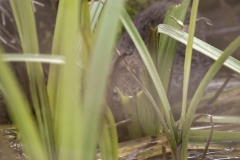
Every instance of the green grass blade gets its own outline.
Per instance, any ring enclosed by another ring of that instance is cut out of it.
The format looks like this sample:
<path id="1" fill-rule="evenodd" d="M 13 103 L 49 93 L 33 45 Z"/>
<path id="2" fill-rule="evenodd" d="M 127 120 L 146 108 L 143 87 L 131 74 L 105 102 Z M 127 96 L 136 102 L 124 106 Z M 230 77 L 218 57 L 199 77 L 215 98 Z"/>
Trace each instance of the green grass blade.
<path id="1" fill-rule="evenodd" d="M 90 12 L 89 8 L 88 3 L 87 1 L 81 1 L 82 5 L 81 3 L 81 8 L 80 23 L 81 25 L 84 29 L 86 33 L 87 31 L 87 34 L 90 34 L 91 32 L 91 24 L 90 20 L 91 22 L 90 16 Z"/>
<path id="2" fill-rule="evenodd" d="M 77 58 L 78 52 L 78 43 L 79 39 L 78 33 L 79 29 L 81 8 L 82 1 L 78 0 L 74 0 L 70 1 L 66 0 L 61 0 L 59 4 L 58 11 L 55 34 L 54 35 L 53 54 L 59 54 L 65 57 L 65 64 L 57 68 L 53 68 L 57 66 L 52 65 L 50 76 L 55 76 L 59 80 L 54 80 L 50 77 L 49 82 L 51 83 L 48 87 L 50 93 L 51 103 L 53 108 L 54 114 L 54 119 L 56 142 L 56 146 L 58 154 L 59 159 L 81 159 L 79 150 L 80 142 L 80 138 L 79 136 L 81 131 L 80 129 L 81 125 L 79 124 L 81 121 L 81 109 L 82 97 L 80 97 L 81 85 L 81 80 L 82 72 L 77 64 L 78 60 Z M 54 82 L 57 84 L 52 84 Z"/>
<path id="3" fill-rule="evenodd" d="M 42 140 L 42 141 L 45 146 L 44 148 L 48 154 L 49 158 L 53 157 L 54 150 L 53 139 L 52 124 L 47 92 L 41 64 L 39 63 L 31 64 L 33 63 L 26 63 L 29 80 L 32 104 L 35 111 Z M 31 0 L 18 1 L 10 0 L 10 3 L 16 23 L 24 54 L 25 53 L 38 53 L 38 44 L 34 14 Z"/>
<path id="4" fill-rule="evenodd" d="M 215 60 L 217 60 L 223 52 L 220 50 L 206 43 L 195 37 L 194 38 L 193 48 L 198 51 Z M 158 25 L 158 32 L 164 33 L 165 34 L 171 37 L 184 44 L 187 44 L 188 35 L 189 34 L 185 32 L 177 29 L 171 26 L 163 24 L 159 24 L 161 25 Z M 225 66 L 234 71 L 238 73 L 240 73 L 240 62 L 236 59 L 232 57 L 229 57 L 224 63 Z"/>
<path id="5" fill-rule="evenodd" d="M 57 86 L 59 82 L 59 65 L 51 64 L 50 64 L 47 87 L 49 97 L 49 101 L 52 112 L 55 112 L 57 96 L 58 87 Z M 62 54 L 61 49 L 62 48 L 60 44 L 62 44 L 63 38 L 60 36 L 62 36 L 61 32 L 65 31 L 67 33 L 66 28 L 62 27 L 62 24 L 64 24 L 64 11 L 62 7 L 58 7 L 58 12 L 55 26 L 54 33 L 53 41 L 52 46 L 52 55 L 60 55 Z"/>
<path id="6" fill-rule="evenodd" d="M 137 109 L 139 120 L 139 122 L 143 129 L 145 133 L 145 135 L 152 135 L 157 134 L 162 132 L 161 122 L 157 121 L 156 111 L 157 113 L 158 106 L 153 102 L 154 100 L 148 97 L 147 93 L 142 91 L 136 94 L 137 104 Z M 149 107 L 152 105 L 154 107 Z"/>
<path id="7" fill-rule="evenodd" d="M 112 151 L 111 146 L 111 141 L 110 134 L 108 128 L 109 127 L 106 122 L 107 121 L 104 121 L 102 129 L 102 132 L 100 137 L 99 146 L 101 154 L 101 159 L 105 160 L 109 159 L 113 159 L 111 151 Z M 115 157 L 114 159 L 116 159 Z"/>
<path id="8" fill-rule="evenodd" d="M 149 38 L 148 47 L 149 53 L 151 54 L 152 60 L 154 61 L 155 67 L 157 64 L 157 58 L 159 38 L 160 36 L 156 30 L 157 29 L 150 28 L 149 31 Z"/>
<path id="9" fill-rule="evenodd" d="M 182 123 L 184 123 L 185 119 L 186 112 L 187 106 L 187 102 L 188 96 L 187 98 L 188 93 L 188 89 L 190 74 L 192 58 L 192 51 L 193 41 L 195 30 L 196 24 L 196 20 L 198 8 L 199 0 L 195 0 L 193 3 L 191 13 L 189 29 L 188 43 L 187 44 L 185 58 L 184 67 L 184 71 L 183 88 L 182 106 L 181 119 Z"/>
<path id="10" fill-rule="evenodd" d="M 0 60 L 0 69 L 1 67 L 0 76 L 0 84 L 1 82 L 0 88 L 6 101 L 8 105 L 8 110 L 14 122 L 18 127 L 19 130 L 21 131 L 23 144 L 24 144 L 24 148 L 30 159 L 34 159 L 38 160 L 47 159 L 47 156 L 43 146 L 40 140 L 40 136 L 38 133 L 35 122 L 31 114 L 29 105 L 27 102 L 26 97 L 24 97 L 23 91 L 20 90 L 20 86 L 17 82 L 16 78 L 13 73 L 13 72 L 8 64 Z M 2 59 L 2 55 L 0 52 L 0 59 Z"/>
<path id="11" fill-rule="evenodd" d="M 90 10 L 91 22 L 91 32 L 93 32 L 99 19 L 99 17 L 102 11 L 104 3 L 105 3 L 105 0 L 100 0 L 102 1 L 93 1 L 90 6 Z"/>
<path id="12" fill-rule="evenodd" d="M 105 117 L 102 129 L 102 132 L 100 138 L 99 145 L 101 153 L 101 159 L 106 160 L 117 160 L 118 158 L 118 145 L 117 132 L 113 115 L 112 114 L 110 109 L 106 107 L 105 111 L 106 111 Z"/>
<path id="13" fill-rule="evenodd" d="M 112 113 L 110 109 L 108 108 L 107 107 L 107 111 L 106 115 L 108 123 L 110 128 L 109 131 L 110 129 L 111 145 L 111 149 L 112 153 L 111 151 L 112 158 L 113 160 L 115 159 L 117 160 L 118 158 L 118 140 L 117 129 L 116 127 L 114 118 Z"/>
<path id="14" fill-rule="evenodd" d="M 226 123 L 233 124 L 239 124 L 240 122 L 240 116 L 226 116 L 216 115 L 212 115 L 213 121 L 213 123 L 224 123 L 228 124 Z M 207 117 L 201 117 L 201 118 L 195 121 L 196 122 L 200 122 L 201 124 L 201 122 L 205 123 L 209 123 L 209 118 Z M 198 115 L 197 113 L 196 117 Z"/>
<path id="15" fill-rule="evenodd" d="M 47 63 L 60 64 L 64 64 L 65 62 L 65 60 L 63 56 L 56 55 L 40 54 L 24 54 L 13 53 L 9 54 L 4 54 L 2 55 L 2 59 L 0 60 L 7 62 L 38 62 Z"/>
<path id="16" fill-rule="evenodd" d="M 80 63 L 84 64 L 84 68 L 87 68 L 89 61 L 90 54 L 88 53 L 91 53 L 92 45 L 91 24 L 90 20 L 91 20 L 90 16 L 90 12 L 89 8 L 88 3 L 87 1 L 82 1 L 82 11 L 80 19 L 80 24 L 81 24 L 79 28 L 80 34 L 81 39 L 79 39 L 79 52 L 80 50 L 79 59 L 81 60 Z"/>
<path id="17" fill-rule="evenodd" d="M 121 21 L 128 32 L 134 43 L 139 52 L 140 55 L 153 81 L 156 88 L 157 88 L 157 92 L 163 104 L 166 116 L 165 114 L 165 116 L 168 127 L 169 128 L 164 128 L 164 130 L 171 144 L 172 149 L 174 150 L 177 148 L 176 141 L 174 133 L 175 127 L 176 127 L 174 123 L 173 125 L 171 119 L 170 113 L 171 115 L 171 111 L 169 103 L 164 89 L 161 81 L 159 77 L 153 62 L 149 53 L 145 45 L 135 27 L 130 18 L 126 12 L 123 12 L 120 17 Z"/>
<path id="18" fill-rule="evenodd" d="M 24 52 L 26 53 L 30 52 L 31 53 L 38 53 L 38 43 L 36 30 L 34 14 L 32 6 L 32 1 L 30 0 L 18 1 L 10 0 L 10 2 L 14 17 L 18 30 L 18 32 L 21 42 L 22 47 Z"/>
<path id="19" fill-rule="evenodd" d="M 123 1 L 108 0 L 104 5 L 105 5 L 96 29 L 94 33 L 93 46 L 91 57 L 89 64 L 89 68 L 87 72 L 86 80 L 86 84 L 84 102 L 84 114 L 82 117 L 81 125 L 83 128 L 80 135 L 81 141 L 80 151 L 81 153 L 81 159 L 94 159 L 94 156 L 96 148 L 96 143 L 98 139 L 98 135 L 101 116 L 103 110 L 102 106 L 104 102 L 104 94 L 106 87 L 107 83 L 107 79 L 110 69 L 112 54 L 116 37 L 118 29 L 119 23 L 118 15 L 119 16 Z M 85 138 L 90 137 L 92 138 Z"/>
<path id="20" fill-rule="evenodd" d="M 178 42 L 175 40 L 163 34 L 161 34 L 158 46 L 157 63 L 156 67 L 162 81 L 162 82 L 166 92 L 167 90 L 169 81 L 171 73 L 171 70 L 173 62 L 175 55 L 177 44 Z M 174 27 L 175 28 L 180 29 L 183 27 L 177 23 L 175 19 L 171 18 L 173 17 L 183 22 L 184 22 L 188 9 L 190 2 L 190 0 L 183 0 L 181 4 L 175 6 L 171 6 L 169 7 L 164 19 L 164 24 L 167 24 Z"/>
<path id="21" fill-rule="evenodd" d="M 135 101 L 134 103 L 134 99 L 133 97 L 125 96 L 124 95 L 117 87 L 118 94 L 120 98 L 123 105 L 123 110 L 126 117 L 131 119 L 132 123 L 127 126 L 128 130 L 128 132 L 130 139 L 134 139 L 142 137 L 146 134 L 143 133 L 143 127 L 145 127 L 146 126 L 141 126 L 140 122 L 140 118 L 138 114 L 138 107 L 136 103 Z"/>
<path id="22" fill-rule="evenodd" d="M 200 84 L 190 104 L 189 108 L 187 112 L 185 123 L 183 124 L 182 135 L 182 142 L 181 159 L 186 159 L 187 157 L 187 146 L 188 142 L 189 134 L 190 127 L 192 123 L 192 121 L 194 117 L 195 112 L 203 94 L 204 94 L 205 89 L 209 83 L 222 66 L 223 64 L 226 60 L 240 45 L 240 36 L 239 36 L 225 49 L 223 53 L 219 58 L 211 67 Z"/>
<path id="23" fill-rule="evenodd" d="M 212 137 L 211 142 L 221 143 L 225 143 L 233 141 L 231 142 L 233 143 L 239 143 L 240 139 L 240 137 L 239 132 L 220 131 L 214 131 Z M 206 142 L 209 137 L 210 130 L 190 130 L 189 137 L 189 141 L 192 142 Z"/>

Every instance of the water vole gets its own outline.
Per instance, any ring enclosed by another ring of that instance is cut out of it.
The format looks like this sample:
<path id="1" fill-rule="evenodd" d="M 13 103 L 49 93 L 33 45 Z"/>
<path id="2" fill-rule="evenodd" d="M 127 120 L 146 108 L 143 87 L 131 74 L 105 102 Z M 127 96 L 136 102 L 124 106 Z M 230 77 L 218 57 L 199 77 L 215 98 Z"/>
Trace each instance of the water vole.
<path id="1" fill-rule="evenodd" d="M 40 53 L 49 53 L 51 49 L 51 45 L 55 21 L 56 15 L 55 11 L 51 9 L 51 4 L 49 0 L 39 0 L 37 1 L 45 5 L 44 6 L 34 5 L 37 10 L 35 14 L 37 21 L 37 30 L 39 38 Z M 164 1 L 153 3 L 149 8 L 135 16 L 134 20 L 133 20 L 145 43 L 148 44 L 149 22 L 154 27 L 158 24 L 162 23 L 168 4 Z M 144 65 L 135 47 L 128 34 L 125 32 L 120 39 L 117 46 L 120 52 L 131 53 L 131 55 L 126 57 L 125 59 L 141 80 L 141 72 Z M 172 78 L 170 85 L 170 90 L 169 94 L 170 99 L 179 99 L 179 95 L 181 95 L 184 54 L 185 50 L 183 45 L 179 45 L 174 63 Z M 127 95 L 131 95 L 135 93 L 141 89 L 132 77 L 132 75 L 128 72 L 123 64 L 121 64 L 114 69 L 112 83 L 116 86 Z M 194 53 L 193 58 L 192 71 L 190 83 L 191 87 L 189 92 L 193 93 L 198 85 L 204 74 L 209 67 L 208 58 L 197 53 Z M 26 72 L 19 68 L 24 68 L 25 65 L 21 63 L 14 63 L 14 68 L 21 84 L 29 98 L 28 85 Z M 19 44 L 15 43 L 13 48 L 7 45 L 4 45 L 5 50 L 8 52 L 17 52 L 21 51 L 21 47 Z M 18 39 L 17 32 L 14 22 L 7 21 L 7 25 L 10 25 L 9 29 L 12 31 L 11 33 L 15 39 Z M 119 108 L 119 100 L 115 101 L 117 99 L 119 99 L 115 94 L 110 92 L 113 100 L 117 105 L 113 104 L 112 108 Z M 8 1 L 1 1 L 1 5 L 7 10 L 11 13 L 10 8 Z M 9 42 L 10 45 L 12 41 L 11 37 L 6 37 Z M 1 29 L 1 35 L 6 35 L 6 33 Z M 201 39 L 204 39 L 204 35 L 201 33 Z M 172 92 L 170 92 L 174 90 L 171 88 L 177 88 Z M 115 59 L 117 58 L 115 55 Z"/>
<path id="2" fill-rule="evenodd" d="M 163 23 L 163 20 L 168 7 L 169 3 L 165 1 L 159 1 L 161 2 L 156 2 L 146 9 L 138 14 L 132 19 L 143 40 L 148 45 L 149 33 L 149 23 L 152 27 L 156 27 L 159 24 Z M 185 53 L 185 45 L 179 44 L 177 48 L 172 71 L 169 89 L 168 93 L 169 97 L 170 103 L 174 103 L 180 101 L 182 97 L 183 69 Z M 125 67 L 124 63 L 119 63 L 114 69 L 111 76 L 112 78 L 112 84 L 117 87 L 126 95 L 132 95 L 141 90 L 141 88 L 132 75 Z M 122 53 L 126 53 L 130 54 L 124 58 L 128 64 L 139 78 L 141 80 L 141 74 L 142 70 L 145 66 L 137 50 L 127 32 L 124 32 L 119 41 L 117 45 L 118 50 Z M 189 84 L 189 95 L 193 95 L 195 91 L 206 72 L 209 68 L 212 62 L 209 58 L 195 51 L 194 50 L 192 59 L 191 74 Z M 110 99 L 110 105 L 112 109 L 115 114 L 116 120 L 122 119 L 120 113 L 122 112 L 120 99 L 117 94 L 113 86 L 109 92 L 113 95 Z M 198 24 L 196 30 L 196 36 L 201 39 L 205 41 L 204 28 L 203 24 Z M 116 53 L 113 60 L 116 61 L 119 57 Z M 190 13 L 189 11 L 186 19 L 189 19 Z"/>

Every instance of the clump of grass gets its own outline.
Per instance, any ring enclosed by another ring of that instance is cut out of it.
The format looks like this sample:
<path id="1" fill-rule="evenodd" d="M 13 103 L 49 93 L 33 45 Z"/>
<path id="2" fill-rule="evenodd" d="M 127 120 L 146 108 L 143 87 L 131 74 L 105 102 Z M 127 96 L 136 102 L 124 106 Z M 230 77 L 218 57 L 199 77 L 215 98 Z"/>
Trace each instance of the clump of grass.
<path id="1" fill-rule="evenodd" d="M 187 48 L 185 68 L 183 105 L 180 132 L 178 129 L 171 112 L 171 108 L 166 95 L 166 91 L 171 73 L 163 68 L 171 68 L 177 43 L 176 39 L 187 44 L 187 33 L 178 30 L 180 27 L 174 19 L 167 17 L 164 22 L 175 27 L 160 25 L 152 33 L 163 32 L 169 36 L 161 36 L 151 50 L 155 52 L 157 60 L 152 60 L 148 50 L 128 15 L 122 6 L 123 2 L 111 0 L 100 2 L 92 2 L 89 8 L 87 1 L 79 0 L 60 0 L 59 5 L 51 55 L 38 56 L 45 57 L 45 61 L 27 54 L 39 54 L 35 22 L 31 1 L 27 0 L 21 2 L 10 0 L 19 33 L 24 55 L 20 56 L 19 61 L 25 60 L 30 81 L 30 90 L 34 109 L 36 113 L 36 119 L 32 116 L 26 96 L 22 92 L 10 66 L 2 60 L 12 56 L 3 55 L 4 51 L 0 50 L 0 88 L 7 103 L 9 112 L 14 122 L 22 134 L 22 141 L 26 152 L 30 159 L 94 159 L 97 145 L 99 144 L 102 159 L 117 159 L 117 135 L 112 114 L 105 104 L 104 95 L 106 89 L 114 46 L 120 21 L 129 33 L 145 64 L 154 87 L 156 95 L 152 95 L 147 92 L 148 88 L 144 90 L 145 97 L 153 107 L 157 115 L 157 124 L 161 124 L 169 143 L 173 159 L 177 159 L 176 151 L 179 144 L 183 144 L 181 151 L 181 159 L 187 159 L 187 150 L 190 128 L 198 104 L 206 86 L 226 60 L 240 44 L 240 38 L 236 39 L 220 56 L 221 52 L 210 46 L 204 47 L 205 43 L 198 40 L 193 41 L 194 31 L 198 1 L 193 2 L 192 12 L 189 35 L 189 41 Z M 216 54 L 215 59 L 219 58 L 213 65 L 205 77 L 191 102 L 188 110 L 186 109 L 187 101 L 187 87 L 190 70 L 192 44 L 195 49 L 211 55 Z M 191 0 L 184 0 L 180 6 L 171 7 L 167 14 L 183 21 Z M 42 70 L 40 63 L 44 61 L 59 62 L 58 64 L 50 63 L 50 69 L 46 86 Z M 229 58 L 225 65 L 240 73 L 238 61 Z M 152 97 L 156 97 L 160 100 L 156 102 Z M 160 73 L 165 76 L 160 78 Z M 169 53 L 170 57 L 163 53 Z M 212 52 L 208 53 L 210 47 Z M 140 119 L 144 123 L 144 118 Z M 174 47 L 165 47 L 169 45 Z M 153 134 L 152 130 L 149 134 Z"/>
<path id="2" fill-rule="evenodd" d="M 143 90 L 149 100 L 150 100 L 147 105 L 143 106 L 137 102 L 138 110 L 143 109 L 137 113 L 135 119 L 142 119 L 139 121 L 134 122 L 140 125 L 138 130 L 141 131 L 141 127 L 145 129 L 149 127 L 153 121 L 152 120 L 155 114 L 157 118 L 160 122 L 167 137 L 171 145 L 170 146 L 173 158 L 176 159 L 176 148 L 181 142 L 184 146 L 181 150 L 181 159 L 187 159 L 187 147 L 189 136 L 190 126 L 192 123 L 195 112 L 207 85 L 219 69 L 218 67 L 222 66 L 226 59 L 239 47 L 238 43 L 238 39 L 223 52 L 227 55 L 223 61 L 221 52 L 216 53 L 217 49 L 199 40 L 196 40 L 193 46 L 193 39 L 198 5 L 198 1 L 194 1 L 191 14 L 190 26 L 189 28 L 188 45 L 185 37 L 186 33 L 166 25 L 159 25 L 158 31 L 173 37 L 174 39 L 165 36 L 161 35 L 159 45 L 158 42 L 158 36 L 154 30 L 150 30 L 150 42 L 157 44 L 150 44 L 151 55 L 156 59 L 151 59 L 150 55 L 147 49 L 133 25 L 125 13 L 121 18 L 121 19 L 125 27 L 136 46 L 145 64 L 154 86 L 157 90 L 153 92 L 151 87 L 149 88 L 154 95 L 149 95 L 149 93 L 144 86 Z M 176 42 L 174 38 L 182 42 L 184 40 L 187 45 L 187 50 L 185 55 L 184 80 L 183 100 L 181 117 L 180 124 L 179 132 L 174 121 L 170 106 L 165 93 L 169 82 L 170 72 L 169 72 L 172 65 L 176 46 Z M 191 59 L 192 46 L 199 51 L 211 57 L 222 59 L 221 63 L 215 62 L 200 85 L 192 102 L 187 111 L 187 99 L 188 81 L 190 73 Z M 182 1 L 182 4 L 175 7 L 170 7 L 170 8 L 166 15 L 170 15 L 176 19 L 183 20 L 185 15 L 190 1 Z M 224 64 L 239 73 L 239 62 L 231 58 Z M 170 18 L 166 17 L 165 23 L 166 23 L 180 27 L 178 23 Z M 151 106 L 155 113 L 146 111 L 144 115 L 141 115 L 146 106 Z M 121 96 L 126 106 L 130 104 L 126 97 Z M 143 99 L 145 98 L 140 92 L 135 99 Z M 160 102 L 156 101 L 152 96 L 159 97 Z M 131 130 L 136 132 L 136 126 Z M 150 128 L 145 134 L 152 130 L 154 128 Z M 161 81 L 158 76 L 158 72 L 161 77 L 162 75 Z M 154 127 L 159 127 L 157 122 Z M 213 56 L 217 54 L 217 58 Z M 135 134 L 139 135 L 139 131 Z M 156 134 L 159 131 L 155 131 Z M 220 65 L 217 67 L 214 66 Z M 137 135 L 133 136 L 133 138 Z"/>
<path id="3" fill-rule="evenodd" d="M 30 107 L 17 82 L 8 64 L 2 61 L 0 63 L 2 69 L 0 77 L 1 83 L 1 90 L 8 105 L 9 112 L 15 123 L 22 134 L 22 141 L 26 152 L 30 159 L 91 159 L 95 158 L 97 142 L 99 141 L 101 149 L 102 155 L 107 155 L 105 159 L 117 159 L 117 137 L 111 112 L 107 112 L 103 117 L 103 111 L 107 109 L 104 103 L 104 94 L 107 83 L 107 79 L 110 68 L 112 54 L 117 33 L 119 21 L 118 17 L 123 2 L 109 0 L 105 2 L 93 2 L 91 5 L 91 15 L 87 1 L 75 0 L 72 1 L 62 0 L 59 3 L 56 26 L 54 36 L 52 54 L 53 55 L 64 60 L 64 64 L 59 65 L 51 64 L 48 79 L 48 84 L 46 87 L 40 63 L 26 62 L 30 85 L 31 97 L 33 101 L 33 107 L 36 113 L 36 119 L 30 114 Z M 19 2 L 15 1 L 10 1 L 14 17 L 15 18 L 24 54 L 39 54 L 35 22 L 31 0 L 29 0 Z M 94 16 L 98 21 L 97 25 L 90 23 Z M 101 135 L 108 137 L 100 139 L 99 132 L 108 135 Z M 109 137 L 112 144 L 109 144 Z M 14 98 L 13 102 L 10 97 Z M 109 124 L 112 128 L 107 127 Z M 101 18 L 97 18 L 101 14 Z M 3 55 L 1 53 L 1 60 Z"/>

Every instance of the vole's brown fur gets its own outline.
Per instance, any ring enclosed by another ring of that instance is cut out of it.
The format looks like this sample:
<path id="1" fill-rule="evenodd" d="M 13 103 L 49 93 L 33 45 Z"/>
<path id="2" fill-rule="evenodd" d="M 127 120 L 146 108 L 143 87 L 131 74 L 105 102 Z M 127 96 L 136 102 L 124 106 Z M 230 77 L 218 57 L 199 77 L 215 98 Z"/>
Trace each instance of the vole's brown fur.
<path id="1" fill-rule="evenodd" d="M 122 112 L 120 100 L 114 88 L 117 87 L 126 95 L 132 95 L 141 90 L 141 88 L 132 75 L 126 68 L 124 64 L 118 61 L 119 65 L 114 65 L 116 66 L 112 74 L 112 81 L 111 85 L 114 86 L 110 90 L 110 95 L 113 95 L 110 100 L 110 104 L 117 120 L 121 119 L 122 115 L 118 113 Z M 149 23 L 153 27 L 157 27 L 155 26 L 162 23 L 169 4 L 165 1 L 159 1 L 161 2 L 156 2 L 146 9 L 138 14 L 132 19 L 141 36 L 146 45 L 148 44 L 149 34 Z M 176 55 L 174 61 L 170 84 L 169 89 L 169 98 L 171 103 L 181 100 L 182 90 L 183 72 L 183 68 L 185 53 L 185 45 L 179 44 L 177 48 Z M 141 73 L 143 68 L 145 67 L 138 52 L 131 39 L 127 32 L 124 32 L 117 45 L 118 50 L 122 53 L 127 53 L 131 55 L 123 57 L 128 64 L 139 78 L 141 80 Z M 204 75 L 210 66 L 211 60 L 205 56 L 197 52 L 194 52 L 193 55 L 191 74 L 189 85 L 190 85 L 189 91 L 189 95 L 193 95 Z M 205 39 L 203 23 L 202 25 L 197 25 L 196 33 L 197 37 L 203 40 Z M 116 54 L 114 58 L 114 62 L 120 57 Z M 189 11 L 186 19 L 189 19 L 190 12 Z"/>

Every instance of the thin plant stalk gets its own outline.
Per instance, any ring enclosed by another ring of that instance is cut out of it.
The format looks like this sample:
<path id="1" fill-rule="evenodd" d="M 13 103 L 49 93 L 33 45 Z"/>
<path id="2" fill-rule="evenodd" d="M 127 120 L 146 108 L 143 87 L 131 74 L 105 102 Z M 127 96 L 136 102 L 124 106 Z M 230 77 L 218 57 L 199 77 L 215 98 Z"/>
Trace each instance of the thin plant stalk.
<path id="1" fill-rule="evenodd" d="M 195 30 L 197 14 L 198 8 L 199 0 L 194 0 L 193 3 L 191 13 L 190 22 L 189 31 L 188 42 L 186 50 L 184 66 L 184 72 L 183 89 L 182 107 L 181 118 L 181 122 L 184 123 L 185 119 L 187 104 L 188 89 L 190 73 L 191 68 L 192 56 L 192 51 L 193 41 Z"/>

